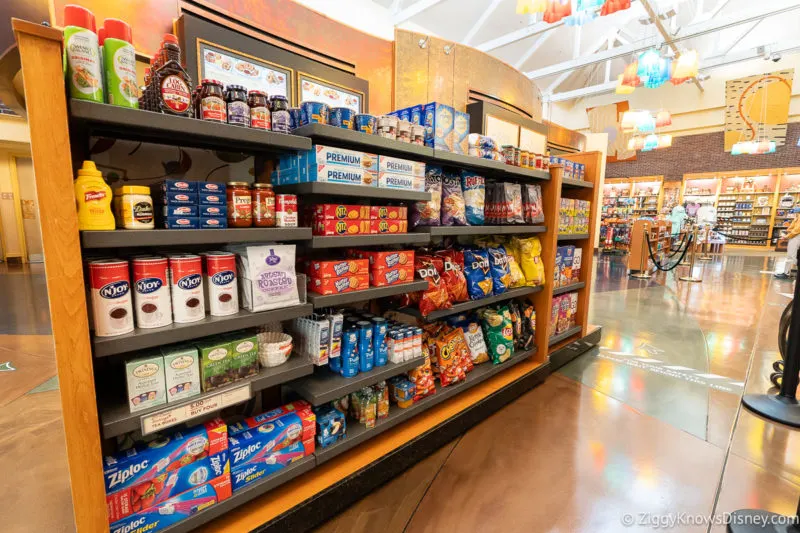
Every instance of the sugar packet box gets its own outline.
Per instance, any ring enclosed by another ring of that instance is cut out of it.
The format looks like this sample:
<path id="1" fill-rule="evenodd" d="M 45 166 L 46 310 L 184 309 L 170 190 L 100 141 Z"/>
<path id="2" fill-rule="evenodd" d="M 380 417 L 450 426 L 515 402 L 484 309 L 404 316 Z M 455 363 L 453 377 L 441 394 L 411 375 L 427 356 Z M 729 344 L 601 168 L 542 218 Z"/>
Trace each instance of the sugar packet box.
<path id="1" fill-rule="evenodd" d="M 571 283 L 576 283 L 580 281 L 580 276 L 582 257 L 582 249 L 579 247 L 575 247 L 574 253 L 572 259 Z"/>
<path id="2" fill-rule="evenodd" d="M 404 175 L 416 177 L 424 177 L 426 169 L 425 163 L 381 155 L 378 158 L 378 169 L 379 173 L 390 173 L 400 175 Z"/>
<path id="3" fill-rule="evenodd" d="M 125 365 L 126 369 L 128 400 L 130 412 L 133 413 L 161 405 L 167 402 L 166 384 L 165 379 L 164 359 L 159 351 L 153 351 L 142 357 L 133 360 L 127 361 Z"/>
<path id="4" fill-rule="evenodd" d="M 563 246 L 563 253 L 561 267 L 559 271 L 559 286 L 563 286 L 571 283 L 572 275 L 573 255 L 574 257 L 575 247 L 571 245 Z"/>
<path id="5" fill-rule="evenodd" d="M 308 421 L 302 419 L 298 413 L 290 412 L 277 417 L 272 420 L 253 429 L 238 433 L 229 437 L 229 451 L 232 470 L 243 464 L 260 460 L 275 452 L 279 451 L 305 439 L 313 438 L 315 430 L 313 422 L 307 430 Z"/>
<path id="6" fill-rule="evenodd" d="M 454 113 L 453 140 L 453 152 L 461 154 L 469 154 L 469 149 L 468 140 L 470 125 L 470 115 L 471 114 L 455 110 Z"/>
<path id="7" fill-rule="evenodd" d="M 307 455 L 306 448 L 303 442 L 296 442 L 286 448 L 232 468 L 231 473 L 232 488 L 234 493 L 272 474 L 301 459 Z M 313 453 L 313 446 L 308 453 Z M 310 443 L 313 445 L 313 439 Z"/>
<path id="8" fill-rule="evenodd" d="M 199 395 L 201 391 L 201 386 L 198 351 L 196 347 L 187 345 L 180 345 L 162 349 L 164 364 L 167 402 L 173 402 Z"/>
<path id="9" fill-rule="evenodd" d="M 109 523 L 114 523 L 135 513 L 147 510 L 200 485 L 230 473 L 227 451 L 221 453 L 203 458 L 152 479 L 108 495 L 106 499 Z"/>
<path id="10" fill-rule="evenodd" d="M 454 110 L 452 107 L 436 102 L 432 102 L 425 105 L 423 112 L 425 131 L 425 145 L 434 149 L 453 152 L 453 144 Z"/>
<path id="11" fill-rule="evenodd" d="M 229 498 L 232 494 L 231 473 L 226 473 L 221 476 L 167 500 L 156 506 L 140 511 L 112 524 L 110 528 L 110 533 L 154 533 L 162 530 Z"/>
<path id="12" fill-rule="evenodd" d="M 104 457 L 104 481 L 107 494 L 111 494 L 156 478 L 161 475 L 206 457 L 218 454 L 228 449 L 228 437 L 227 426 L 222 419 L 216 418 L 202 424 L 183 430 L 168 432 L 147 443 L 139 442 L 130 449 L 116 455 Z"/>
<path id="13" fill-rule="evenodd" d="M 246 431 L 252 430 L 260 426 L 271 422 L 285 415 L 294 413 L 298 415 L 303 422 L 303 435 L 313 435 L 315 421 L 311 405 L 307 402 L 303 400 L 297 400 L 274 409 L 251 417 L 241 422 L 236 423 L 229 426 L 229 434 L 233 436 Z"/>

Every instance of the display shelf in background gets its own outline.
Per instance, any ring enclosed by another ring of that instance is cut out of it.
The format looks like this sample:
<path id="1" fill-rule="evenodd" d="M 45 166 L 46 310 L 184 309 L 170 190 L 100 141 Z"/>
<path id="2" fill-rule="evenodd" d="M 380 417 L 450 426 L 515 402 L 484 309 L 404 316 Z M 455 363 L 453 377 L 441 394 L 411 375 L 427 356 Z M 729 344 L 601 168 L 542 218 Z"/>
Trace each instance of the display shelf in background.
<path id="1" fill-rule="evenodd" d="M 452 397 L 481 383 L 493 376 L 533 356 L 536 352 L 536 348 L 516 354 L 504 363 L 495 365 L 489 362 L 478 365 L 468 374 L 465 381 L 445 387 L 437 385 L 436 393 L 415 403 L 410 407 L 403 409 L 393 404 L 387 418 L 378 420 L 374 428 L 368 429 L 362 424 L 356 423 L 348 424 L 345 438 L 338 442 L 325 448 L 317 447 L 315 454 L 317 458 L 318 465 L 328 461 L 341 454 L 409 419 L 419 413 L 429 409 Z"/>
<path id="2" fill-rule="evenodd" d="M 112 231 L 81 231 L 81 241 L 83 248 L 87 249 L 191 245 L 240 243 L 249 242 L 278 242 L 307 240 L 312 238 L 312 228 L 299 228 L 237 228 L 215 229 L 179 230 L 156 229 L 150 230 L 128 230 L 120 229 Z"/>
<path id="3" fill-rule="evenodd" d="M 548 344 L 550 347 L 582 331 L 582 326 L 577 325 L 571 327 L 565 331 L 559 334 L 550 337 Z"/>
<path id="4" fill-rule="evenodd" d="M 484 226 L 420 226 L 412 230 L 419 233 L 426 233 L 432 236 L 461 235 L 511 234 L 523 234 L 544 233 L 548 228 L 543 225 L 488 225 Z"/>
<path id="5" fill-rule="evenodd" d="M 486 159 L 479 157 L 438 150 L 434 150 L 434 154 L 431 161 L 445 166 L 452 166 L 468 168 L 481 172 L 497 174 L 503 174 L 508 177 L 525 178 L 535 180 L 549 180 L 550 176 L 549 172 L 544 170 L 530 169 L 509 165 L 503 162 Z"/>
<path id="6" fill-rule="evenodd" d="M 396 364 L 390 362 L 383 366 L 374 368 L 367 372 L 362 372 L 351 378 L 344 377 L 330 370 L 327 366 L 317 367 L 312 375 L 298 379 L 286 385 L 314 406 L 318 406 L 342 397 L 350 393 L 408 371 L 424 363 L 424 357 L 419 357 Z"/>
<path id="7" fill-rule="evenodd" d="M 311 138 L 315 144 L 333 145 L 381 155 L 391 155 L 403 158 L 414 159 L 422 161 L 433 157 L 434 153 L 433 149 L 425 146 L 384 138 L 378 135 L 371 135 L 356 131 L 329 125 L 314 123 L 294 129 L 292 134 Z"/>
<path id="8" fill-rule="evenodd" d="M 239 152 L 273 152 L 302 151 L 311 149 L 311 141 L 306 137 L 212 122 L 160 113 L 128 108 L 83 100 L 69 99 L 69 105 L 71 122 L 77 122 L 88 129 L 88 134 L 145 142 Z"/>
<path id="9" fill-rule="evenodd" d="M 428 282 L 423 280 L 419 280 L 413 282 L 381 287 L 370 287 L 366 289 L 345 293 L 330 295 L 323 295 L 310 291 L 307 294 L 308 301 L 317 309 L 376 299 L 396 295 L 425 290 L 428 288 Z"/>
<path id="10" fill-rule="evenodd" d="M 536 293 L 542 290 L 543 286 L 523 287 L 511 289 L 500 295 L 453 304 L 452 308 L 434 311 L 423 318 L 418 309 L 412 308 L 402 308 L 401 310 L 408 314 L 419 317 L 428 322 L 432 322 L 445 317 L 461 313 L 496 303 L 509 300 L 518 297 L 525 296 Z"/>
<path id="11" fill-rule="evenodd" d="M 590 237 L 588 233 L 581 233 L 579 234 L 560 234 L 556 237 L 558 241 L 566 241 L 586 239 Z"/>
<path id="12" fill-rule="evenodd" d="M 583 180 L 568 178 L 562 178 L 562 186 L 566 188 L 593 188 L 594 186 L 593 182 Z"/>
<path id="13" fill-rule="evenodd" d="M 313 312 L 313 306 L 309 303 L 267 311 L 253 312 L 241 309 L 238 313 L 224 317 L 208 316 L 199 321 L 188 323 L 174 323 L 170 325 L 158 328 L 136 328 L 132 333 L 111 337 L 92 337 L 95 357 L 103 357 L 155 347 L 248 328 L 309 315 Z"/>
<path id="14" fill-rule="evenodd" d="M 579 282 L 575 283 L 572 283 L 568 285 L 558 287 L 553 289 L 553 296 L 562 294 L 584 288 L 585 286 L 585 282 Z"/>
<path id="15" fill-rule="evenodd" d="M 430 242 L 430 236 L 422 233 L 404 233 L 402 234 L 378 234 L 356 235 L 328 236 L 313 236 L 308 244 L 308 248 L 317 249 L 387 245 L 424 244 Z"/>
<path id="16" fill-rule="evenodd" d="M 343 196 L 372 199 L 419 201 L 431 201 L 431 194 L 426 192 L 399 190 L 360 185 L 339 184 L 323 182 L 304 183 L 274 186 L 275 193 L 287 193 L 301 195 L 320 195 Z"/>
<path id="17" fill-rule="evenodd" d="M 312 374 L 315 366 L 305 357 L 295 354 L 285 363 L 276 367 L 266 368 L 261 368 L 258 375 L 239 381 L 227 386 L 183 400 L 162 405 L 134 413 L 130 413 L 128 402 L 121 403 L 108 402 L 101 410 L 101 422 L 104 438 L 110 438 L 143 428 L 140 420 L 146 416 L 192 404 L 222 393 L 250 384 L 251 395 L 258 391 L 292 381 Z M 195 418 L 205 416 L 212 411 L 204 411 Z"/>

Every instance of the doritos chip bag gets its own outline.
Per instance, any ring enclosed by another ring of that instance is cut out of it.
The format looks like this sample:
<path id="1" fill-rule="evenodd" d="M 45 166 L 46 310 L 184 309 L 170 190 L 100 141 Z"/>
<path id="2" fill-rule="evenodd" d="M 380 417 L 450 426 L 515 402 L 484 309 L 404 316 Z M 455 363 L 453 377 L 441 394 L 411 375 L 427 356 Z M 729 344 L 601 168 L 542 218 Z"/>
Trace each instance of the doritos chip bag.
<path id="1" fill-rule="evenodd" d="M 464 273 L 467 283 L 467 288 L 470 299 L 475 300 L 484 298 L 492 295 L 493 285 L 488 251 L 475 248 L 464 249 Z"/>
<path id="2" fill-rule="evenodd" d="M 436 251 L 434 255 L 443 259 L 443 269 L 440 273 L 444 281 L 452 303 L 469 301 L 469 295 L 467 291 L 467 283 L 464 274 L 464 257 L 462 251 L 451 249 Z"/>
<path id="3" fill-rule="evenodd" d="M 503 246 L 487 248 L 490 263 L 490 267 L 493 283 L 493 295 L 499 295 L 506 292 L 511 281 L 507 253 Z"/>
<path id="4" fill-rule="evenodd" d="M 428 288 L 422 292 L 419 303 L 419 308 L 421 315 L 426 316 L 435 310 L 448 309 L 452 307 L 444 281 L 437 268 L 436 263 L 444 264 L 441 258 L 434 258 L 433 256 L 421 255 L 415 256 L 415 268 L 421 279 L 428 281 Z"/>
<path id="5" fill-rule="evenodd" d="M 488 345 L 490 358 L 494 364 L 499 364 L 504 362 L 510 358 L 513 353 L 513 330 L 510 318 L 501 311 L 490 309 L 485 309 L 482 314 L 482 325 Z"/>

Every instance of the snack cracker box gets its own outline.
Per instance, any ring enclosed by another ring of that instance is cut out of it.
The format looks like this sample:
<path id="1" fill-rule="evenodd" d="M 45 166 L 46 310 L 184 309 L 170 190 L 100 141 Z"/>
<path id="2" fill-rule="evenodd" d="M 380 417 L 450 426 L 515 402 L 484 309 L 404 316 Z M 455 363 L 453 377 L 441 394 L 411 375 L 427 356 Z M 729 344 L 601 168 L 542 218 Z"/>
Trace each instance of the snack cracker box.
<path id="1" fill-rule="evenodd" d="M 338 165 L 313 165 L 306 168 L 308 172 L 306 181 L 311 182 L 322 182 L 370 186 L 377 186 L 378 182 L 378 176 L 377 172 L 355 167 L 349 167 Z"/>
<path id="2" fill-rule="evenodd" d="M 387 251 L 376 251 L 358 250 L 353 253 L 358 257 L 368 259 L 371 270 L 376 270 L 388 268 L 396 268 L 397 266 L 414 265 L 414 250 L 405 250 L 397 251 L 393 250 Z"/>
<path id="3" fill-rule="evenodd" d="M 379 160 L 377 155 L 363 152 L 321 145 L 314 145 L 310 151 L 301 153 L 299 164 L 309 166 L 332 165 L 361 169 L 377 173 Z"/>
<path id="4" fill-rule="evenodd" d="M 133 413 L 165 404 L 167 400 L 165 380 L 164 360 L 159 351 L 151 351 L 145 356 L 126 362 L 127 389 L 130 412 Z"/>
<path id="5" fill-rule="evenodd" d="M 398 266 L 394 268 L 375 269 L 370 271 L 370 285 L 376 287 L 393 285 L 413 281 L 414 277 L 414 270 L 413 265 L 407 265 L 403 266 Z"/>
<path id="6" fill-rule="evenodd" d="M 471 114 L 455 110 L 454 113 L 453 140 L 453 152 L 461 154 L 468 154 L 469 152 L 468 139 L 470 127 L 470 115 Z"/>
<path id="7" fill-rule="evenodd" d="M 245 463 L 257 461 L 303 440 L 314 437 L 315 429 L 313 424 L 308 432 L 304 433 L 304 422 L 297 413 L 287 413 L 251 430 L 239 433 L 234 436 L 229 437 L 229 452 L 232 470 Z"/>
<path id="8" fill-rule="evenodd" d="M 410 107 L 410 120 L 412 124 L 419 125 L 423 125 L 423 112 L 424 106 L 420 104 Z"/>
<path id="9" fill-rule="evenodd" d="M 407 220 L 407 207 L 403 206 L 370 206 L 368 216 L 361 218 L 373 220 L 381 219 L 396 220 Z"/>
<path id="10" fill-rule="evenodd" d="M 229 341 L 224 338 L 213 338 L 198 342 L 195 346 L 199 349 L 200 363 L 201 387 L 204 392 L 208 392 L 229 384 L 233 382 L 233 376 L 231 372 L 231 349 Z"/>
<path id="11" fill-rule="evenodd" d="M 111 494 L 154 479 L 165 472 L 169 472 L 205 457 L 215 455 L 228 449 L 228 439 L 227 426 L 222 419 L 217 418 L 185 430 L 170 432 L 148 443 L 140 442 L 130 449 L 113 456 L 104 457 L 104 477 L 106 493 Z"/>
<path id="12" fill-rule="evenodd" d="M 369 287 L 369 275 L 366 271 L 356 275 L 339 278 L 322 279 L 318 278 L 309 278 L 308 290 L 323 295 L 341 294 L 365 289 Z"/>
<path id="13" fill-rule="evenodd" d="M 166 383 L 167 402 L 173 402 L 199 395 L 201 390 L 198 349 L 193 346 L 184 345 L 162 348 Z"/>
<path id="14" fill-rule="evenodd" d="M 554 265 L 554 272 L 553 283 L 554 287 L 560 287 L 561 271 L 563 269 L 564 247 L 557 247 L 555 256 Z"/>
<path id="15" fill-rule="evenodd" d="M 107 496 L 107 507 L 109 523 L 114 523 L 135 513 L 139 513 L 198 486 L 221 476 L 228 475 L 230 471 L 227 450 L 221 453 L 200 459 L 169 472 L 165 472 L 155 478 L 114 493 Z"/>
<path id="16" fill-rule="evenodd" d="M 315 422 L 314 415 L 310 404 L 303 400 L 297 400 L 274 409 L 254 416 L 240 422 L 230 425 L 228 429 L 229 435 L 234 436 L 245 431 L 251 430 L 276 419 L 286 414 L 293 413 L 297 413 L 303 422 L 303 431 L 304 435 L 309 433 L 313 434 L 313 430 Z"/>
<path id="17" fill-rule="evenodd" d="M 347 220 L 315 220 L 312 227 L 314 235 L 321 236 L 354 235 L 370 233 L 370 220 L 355 219 L 357 220 L 345 219 Z"/>
<path id="18" fill-rule="evenodd" d="M 407 233 L 408 226 L 406 220 L 389 220 L 382 219 L 378 220 L 370 220 L 370 234 L 388 234 Z"/>
<path id="19" fill-rule="evenodd" d="M 379 156 L 379 162 L 378 167 L 379 173 L 387 173 L 417 177 L 424 177 L 426 169 L 425 163 L 387 156 Z"/>
<path id="20" fill-rule="evenodd" d="M 306 456 L 306 449 L 303 442 L 297 442 L 284 449 L 236 467 L 231 470 L 231 480 L 234 493 L 276 472 L 281 470 L 290 464 L 301 459 Z M 313 445 L 313 438 L 311 441 Z"/>
<path id="21" fill-rule="evenodd" d="M 110 533 L 154 533 L 162 530 L 229 498 L 232 494 L 231 473 L 226 473 L 221 476 L 188 491 L 164 501 L 158 505 L 131 515 L 110 525 Z"/>
<path id="22" fill-rule="evenodd" d="M 562 286 L 570 284 L 572 279 L 572 266 L 575 247 L 571 245 L 563 247 L 563 254 L 561 267 L 559 271 L 559 286 Z"/>
<path id="23" fill-rule="evenodd" d="M 316 204 L 314 208 L 313 216 L 315 220 L 364 220 L 370 218 L 370 206 L 337 204 Z"/>
<path id="24" fill-rule="evenodd" d="M 347 259 L 343 260 L 313 261 L 309 263 L 308 273 L 309 277 L 320 278 L 318 279 L 340 278 L 344 276 L 363 274 L 368 272 L 369 268 L 369 261 L 366 259 Z"/>
<path id="25" fill-rule="evenodd" d="M 378 187 L 383 188 L 399 190 L 406 190 L 411 191 L 424 192 L 425 184 L 425 177 L 410 176 L 385 172 L 380 172 L 378 179 Z"/>
<path id="26" fill-rule="evenodd" d="M 240 333 L 238 334 L 233 334 L 228 337 L 230 349 L 230 358 L 229 367 L 234 380 L 241 380 L 258 374 L 259 370 L 258 345 L 258 339 L 256 334 Z"/>
<path id="27" fill-rule="evenodd" d="M 454 108 L 436 102 L 432 102 L 425 105 L 423 111 L 423 124 L 425 127 L 425 146 L 431 147 L 438 150 L 453 151 Z"/>
<path id="28" fill-rule="evenodd" d="M 575 247 L 574 254 L 573 253 L 572 263 L 571 282 L 576 283 L 580 281 L 580 276 L 582 256 L 582 249 L 579 247 Z"/>

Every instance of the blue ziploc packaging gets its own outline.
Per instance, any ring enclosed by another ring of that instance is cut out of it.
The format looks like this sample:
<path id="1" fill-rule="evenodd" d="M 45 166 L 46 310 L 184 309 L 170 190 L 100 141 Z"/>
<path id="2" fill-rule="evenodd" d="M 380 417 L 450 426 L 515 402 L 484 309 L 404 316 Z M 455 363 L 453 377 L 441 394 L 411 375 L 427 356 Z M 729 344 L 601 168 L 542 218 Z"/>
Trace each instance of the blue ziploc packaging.
<path id="1" fill-rule="evenodd" d="M 295 442 L 291 446 L 251 461 L 231 469 L 231 477 L 232 489 L 234 493 L 258 481 L 263 478 L 283 469 L 288 465 L 303 458 L 306 454 L 303 442 Z"/>
<path id="2" fill-rule="evenodd" d="M 271 454 L 302 440 L 303 434 L 303 421 L 297 413 L 291 412 L 280 416 L 269 422 L 247 431 L 229 437 L 229 454 L 232 470 L 243 464 L 262 459 Z"/>

